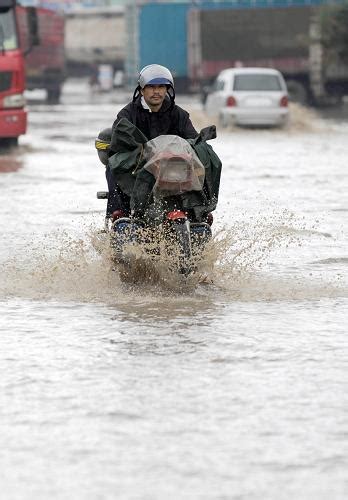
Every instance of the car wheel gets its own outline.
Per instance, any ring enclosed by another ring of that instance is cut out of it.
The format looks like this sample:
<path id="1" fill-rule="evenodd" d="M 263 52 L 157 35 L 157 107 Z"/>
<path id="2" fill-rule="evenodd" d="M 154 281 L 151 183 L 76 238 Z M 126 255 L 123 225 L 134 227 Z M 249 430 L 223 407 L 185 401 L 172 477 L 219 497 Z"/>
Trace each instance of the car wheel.
<path id="1" fill-rule="evenodd" d="M 47 89 L 47 95 L 46 99 L 47 103 L 52 104 L 59 104 L 60 100 L 61 93 L 61 89 L 58 87 L 54 88 L 51 88 Z"/>

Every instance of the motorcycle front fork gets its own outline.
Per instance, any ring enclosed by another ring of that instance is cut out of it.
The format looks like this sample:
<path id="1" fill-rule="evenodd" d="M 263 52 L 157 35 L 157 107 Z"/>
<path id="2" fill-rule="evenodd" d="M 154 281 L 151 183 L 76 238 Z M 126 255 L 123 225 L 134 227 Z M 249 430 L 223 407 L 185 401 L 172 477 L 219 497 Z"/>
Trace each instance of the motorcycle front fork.
<path id="1" fill-rule="evenodd" d="M 174 243 L 178 250 L 178 256 L 177 254 L 179 272 L 182 274 L 187 275 L 194 271 L 196 260 L 203 251 L 204 247 L 211 237 L 211 229 L 208 223 L 191 223 L 186 216 L 184 217 L 172 217 L 167 219 L 167 225 L 169 221 L 169 227 L 171 232 L 174 236 Z"/>

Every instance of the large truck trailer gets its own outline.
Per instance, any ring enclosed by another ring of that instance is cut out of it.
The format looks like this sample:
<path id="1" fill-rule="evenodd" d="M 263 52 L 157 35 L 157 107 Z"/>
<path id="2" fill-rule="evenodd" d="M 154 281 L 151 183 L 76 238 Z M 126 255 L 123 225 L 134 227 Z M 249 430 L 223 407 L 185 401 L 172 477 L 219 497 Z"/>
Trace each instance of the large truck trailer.
<path id="1" fill-rule="evenodd" d="M 191 85 L 201 87 L 211 82 L 221 70 L 230 67 L 271 67 L 281 71 L 286 81 L 291 97 L 298 102 L 318 104 L 326 102 L 338 102 L 344 94 L 348 94 L 348 67 L 332 52 L 325 49 L 322 43 L 323 34 L 322 11 L 319 7 L 302 6 L 296 7 L 233 9 L 193 9 L 188 12 L 188 31 L 189 35 L 188 56 L 188 69 Z"/>
<path id="2" fill-rule="evenodd" d="M 134 84 L 137 73 L 142 67 L 155 61 L 172 69 L 179 91 L 190 92 L 198 91 L 213 80 L 223 68 L 238 66 L 263 66 L 276 68 L 282 72 L 288 84 L 291 97 L 295 100 L 303 102 L 322 102 L 328 97 L 334 100 L 340 100 L 343 95 L 348 93 L 348 67 L 334 55 L 334 50 L 329 52 L 323 47 L 322 14 L 324 7 L 328 18 L 335 10 L 335 1 L 315 0 L 296 0 L 296 6 L 292 0 L 277 0 L 267 2 L 256 0 L 245 0 L 232 2 L 168 3 L 133 3 L 128 5 L 126 11 L 126 21 L 128 36 L 126 54 L 126 76 L 130 84 Z M 337 5 L 343 2 L 337 1 Z"/>
<path id="3" fill-rule="evenodd" d="M 94 65 L 110 65 L 116 71 L 124 68 L 125 50 L 125 26 L 124 7 L 120 6 L 108 7 L 91 7 L 83 9 L 76 8 L 66 13 L 66 36 L 65 43 L 67 55 L 67 62 L 70 74 L 89 74 Z"/>
<path id="4" fill-rule="evenodd" d="M 61 12 L 50 9 L 35 6 L 38 43 L 36 45 L 28 47 L 28 28 L 27 17 L 28 7 L 24 7 L 17 5 L 16 12 L 18 22 L 20 45 L 25 56 L 25 66 L 26 90 L 41 89 L 46 90 L 47 102 L 54 104 L 59 102 L 63 85 L 66 78 L 65 33 L 65 15 Z"/>

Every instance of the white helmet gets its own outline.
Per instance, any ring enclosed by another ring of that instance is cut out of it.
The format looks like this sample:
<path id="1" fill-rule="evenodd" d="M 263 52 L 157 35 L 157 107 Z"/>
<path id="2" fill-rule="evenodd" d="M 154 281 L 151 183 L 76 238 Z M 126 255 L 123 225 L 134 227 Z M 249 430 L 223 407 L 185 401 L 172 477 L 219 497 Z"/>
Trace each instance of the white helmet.
<path id="1" fill-rule="evenodd" d="M 170 71 L 166 67 L 156 64 L 152 64 L 144 67 L 140 72 L 138 82 L 140 88 L 143 89 L 147 85 L 159 85 L 164 84 L 169 86 L 174 89 L 174 84 L 173 77 Z"/>

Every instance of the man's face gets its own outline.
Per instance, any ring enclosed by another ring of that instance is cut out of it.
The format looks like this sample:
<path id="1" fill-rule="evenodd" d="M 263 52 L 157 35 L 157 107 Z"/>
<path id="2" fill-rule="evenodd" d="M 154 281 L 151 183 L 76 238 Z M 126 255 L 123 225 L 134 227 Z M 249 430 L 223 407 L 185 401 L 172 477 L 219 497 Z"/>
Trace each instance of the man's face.
<path id="1" fill-rule="evenodd" d="M 152 111 L 158 111 L 161 107 L 166 95 L 167 91 L 167 86 L 163 84 L 161 85 L 146 85 L 141 91 L 145 101 Z"/>

